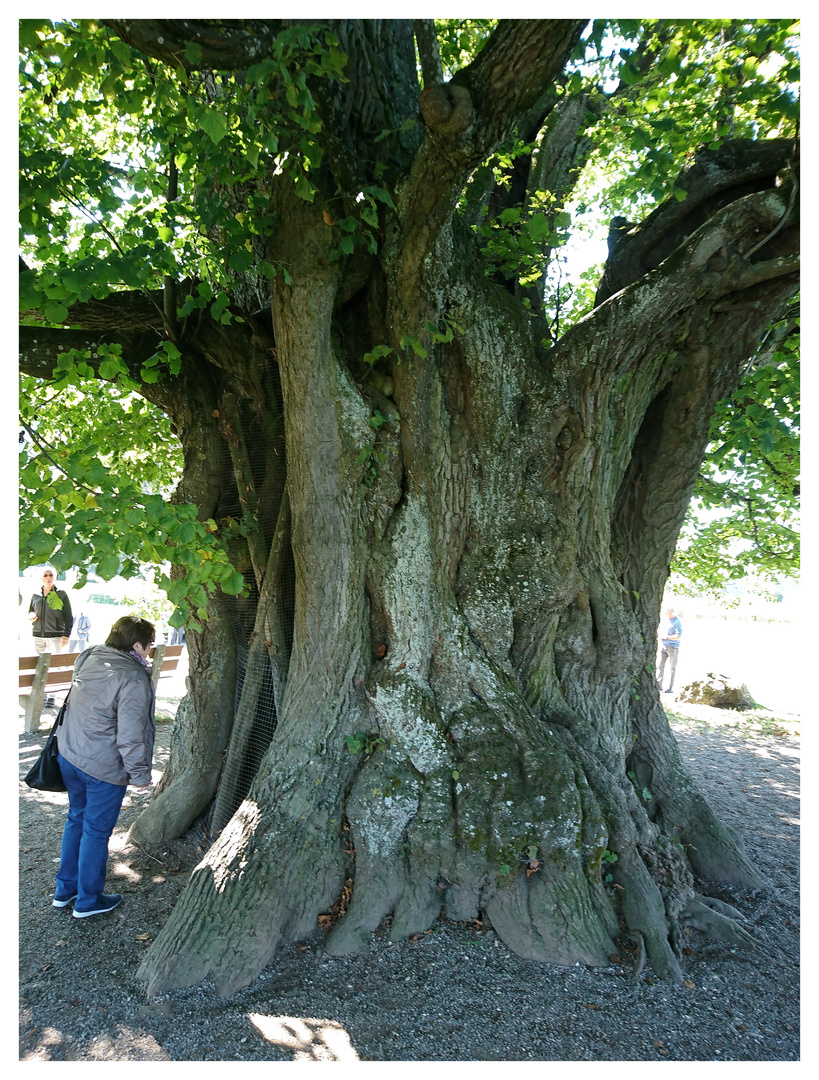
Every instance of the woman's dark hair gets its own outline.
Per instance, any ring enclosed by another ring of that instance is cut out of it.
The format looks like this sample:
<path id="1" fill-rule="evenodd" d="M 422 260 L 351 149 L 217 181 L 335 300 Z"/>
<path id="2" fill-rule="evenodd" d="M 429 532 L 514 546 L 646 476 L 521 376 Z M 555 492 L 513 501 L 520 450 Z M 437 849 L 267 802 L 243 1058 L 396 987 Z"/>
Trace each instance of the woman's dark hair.
<path id="1" fill-rule="evenodd" d="M 153 624 L 144 619 L 134 616 L 123 616 L 114 623 L 105 643 L 109 647 L 125 652 L 131 651 L 135 642 L 139 642 L 146 649 L 155 641 L 155 628 Z"/>

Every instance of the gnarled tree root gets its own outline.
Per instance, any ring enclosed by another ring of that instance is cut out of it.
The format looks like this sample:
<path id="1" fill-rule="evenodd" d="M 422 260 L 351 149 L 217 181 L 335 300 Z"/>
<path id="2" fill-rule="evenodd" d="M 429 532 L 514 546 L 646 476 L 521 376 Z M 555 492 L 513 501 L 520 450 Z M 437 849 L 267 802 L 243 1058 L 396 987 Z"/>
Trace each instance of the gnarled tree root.
<path id="1" fill-rule="evenodd" d="M 524 958 L 565 965 L 608 965 L 621 918 L 644 948 L 644 959 L 661 978 L 680 983 L 680 927 L 686 923 L 731 944 L 755 948 L 752 936 L 739 925 L 738 913 L 722 903 L 697 896 L 683 847 L 651 819 L 626 775 L 624 761 L 613 765 L 580 749 L 570 734 L 556 726 L 547 734 L 525 730 L 511 717 L 477 705 L 458 721 L 459 742 L 442 738 L 430 724 L 413 749 L 383 729 L 379 747 L 367 758 L 335 757 L 340 775 L 331 780 L 319 754 L 287 779 L 260 771 L 247 799 L 196 871 L 182 899 L 138 972 L 151 994 L 213 978 L 220 994 L 230 994 L 252 982 L 281 943 L 314 931 L 320 913 L 330 911 L 348 879 L 354 880 L 349 908 L 328 934 L 326 950 L 335 956 L 368 949 L 372 932 L 391 914 L 393 940 L 404 939 L 430 928 L 443 910 L 456 922 L 485 916 L 509 948 Z M 607 849 L 618 857 L 605 863 L 615 887 L 605 889 L 600 864 Z"/>
<path id="2" fill-rule="evenodd" d="M 708 937 L 748 950 L 762 952 L 761 947 L 747 931 L 740 925 L 741 913 L 732 907 L 716 899 L 695 894 L 688 901 L 679 916 L 680 923 L 702 932 Z"/>

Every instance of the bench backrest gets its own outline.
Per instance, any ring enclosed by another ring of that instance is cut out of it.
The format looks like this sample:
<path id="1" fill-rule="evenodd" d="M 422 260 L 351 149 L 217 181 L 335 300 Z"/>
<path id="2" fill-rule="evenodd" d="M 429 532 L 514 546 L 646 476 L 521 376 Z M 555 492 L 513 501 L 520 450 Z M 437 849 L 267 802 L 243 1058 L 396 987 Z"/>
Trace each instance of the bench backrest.
<path id="1" fill-rule="evenodd" d="M 32 688 L 35 678 L 35 670 L 41 655 L 49 656 L 48 672 L 44 684 L 48 688 L 69 687 L 72 680 L 74 664 L 80 653 L 53 653 L 19 657 L 19 687 L 21 691 Z M 169 675 L 177 669 L 183 648 L 182 644 L 165 646 L 161 662 L 161 678 Z M 156 654 L 156 647 L 149 652 L 152 661 Z"/>
<path id="2" fill-rule="evenodd" d="M 70 685 L 73 672 L 73 665 L 79 653 L 68 653 L 66 654 L 50 654 L 49 669 L 45 681 L 45 686 Z M 29 688 L 33 685 L 35 677 L 35 669 L 40 659 L 39 655 L 19 657 L 19 683 L 20 691 Z"/>

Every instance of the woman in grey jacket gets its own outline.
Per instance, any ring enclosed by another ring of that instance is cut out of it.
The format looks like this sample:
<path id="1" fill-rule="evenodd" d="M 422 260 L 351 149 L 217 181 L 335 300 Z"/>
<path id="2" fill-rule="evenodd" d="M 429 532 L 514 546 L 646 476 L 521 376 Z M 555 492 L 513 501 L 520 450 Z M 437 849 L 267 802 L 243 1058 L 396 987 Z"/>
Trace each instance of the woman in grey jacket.
<path id="1" fill-rule="evenodd" d="M 156 632 L 150 621 L 127 615 L 114 624 L 104 646 L 96 646 L 82 653 L 75 662 L 73 683 L 58 737 L 58 759 L 69 797 L 69 808 L 63 835 L 60 861 L 53 907 L 63 907 L 75 900 L 73 917 L 82 918 L 108 912 L 120 904 L 120 894 L 103 894 L 109 843 L 128 784 L 143 792 L 150 786 L 154 737 L 154 690 L 147 659 Z"/>

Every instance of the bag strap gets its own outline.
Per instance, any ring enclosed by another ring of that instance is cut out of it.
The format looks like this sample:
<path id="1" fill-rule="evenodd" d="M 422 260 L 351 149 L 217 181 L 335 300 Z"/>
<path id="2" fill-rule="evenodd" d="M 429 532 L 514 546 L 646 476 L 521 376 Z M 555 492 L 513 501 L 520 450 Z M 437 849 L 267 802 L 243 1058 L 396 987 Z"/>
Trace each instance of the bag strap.
<path id="1" fill-rule="evenodd" d="M 62 707 L 57 716 L 46 740 L 46 744 L 55 737 L 57 733 L 58 728 L 62 722 Z"/>
<path id="2" fill-rule="evenodd" d="M 51 740 L 55 738 L 59 727 L 63 722 L 66 706 L 70 692 L 70 688 L 58 712 L 51 730 L 46 740 L 47 744 Z"/>
<path id="3" fill-rule="evenodd" d="M 58 727 L 62 725 L 63 722 L 67 704 L 70 695 L 71 689 L 70 687 L 59 710 L 51 733 L 56 733 Z"/>

